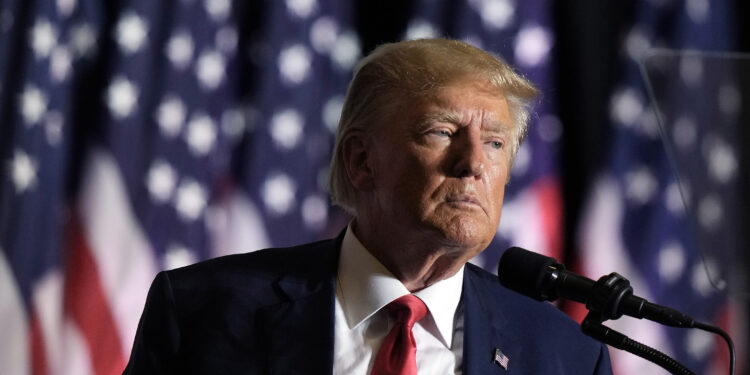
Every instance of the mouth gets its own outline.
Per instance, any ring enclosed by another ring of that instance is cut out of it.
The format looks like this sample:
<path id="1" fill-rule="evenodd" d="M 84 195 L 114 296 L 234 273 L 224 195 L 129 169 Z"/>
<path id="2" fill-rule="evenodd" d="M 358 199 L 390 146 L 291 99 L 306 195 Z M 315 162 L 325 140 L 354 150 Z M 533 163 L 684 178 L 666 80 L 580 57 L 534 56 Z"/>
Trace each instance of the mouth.
<path id="1" fill-rule="evenodd" d="M 471 195 L 461 194 L 462 195 L 451 196 L 447 197 L 445 201 L 449 204 L 457 206 L 466 206 L 482 208 L 482 207 L 479 201 L 475 196 Z"/>

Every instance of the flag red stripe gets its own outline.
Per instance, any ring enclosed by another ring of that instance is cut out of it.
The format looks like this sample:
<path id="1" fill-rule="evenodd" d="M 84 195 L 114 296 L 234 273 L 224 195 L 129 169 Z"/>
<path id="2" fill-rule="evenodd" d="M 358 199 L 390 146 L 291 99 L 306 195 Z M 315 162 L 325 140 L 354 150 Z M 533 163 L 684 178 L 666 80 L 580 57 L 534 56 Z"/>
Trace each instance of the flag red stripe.
<path id="1" fill-rule="evenodd" d="M 735 312 L 734 300 L 724 304 L 712 321 L 720 328 L 729 334 L 733 340 L 740 336 L 738 329 L 732 326 L 732 322 L 737 320 L 733 316 Z M 715 335 L 715 346 L 717 349 L 714 353 L 713 361 L 718 369 L 724 373 L 728 373 L 729 367 L 729 352 L 727 344 L 721 336 Z M 740 374 L 744 374 L 743 361 L 739 359 L 736 363 L 735 373 Z M 735 351 L 741 355 L 743 344 L 742 342 L 734 342 L 735 346 Z"/>
<path id="2" fill-rule="evenodd" d="M 560 259 L 562 254 L 562 229 L 561 225 L 562 219 L 562 204 L 560 188 L 556 178 L 546 177 L 541 179 L 534 184 L 534 188 L 540 201 L 542 230 L 547 243 L 548 255 Z"/>
<path id="3" fill-rule="evenodd" d="M 47 357 L 45 347 L 45 343 L 41 325 L 36 312 L 32 312 L 29 327 L 31 370 L 31 375 L 45 375 L 49 374 L 48 368 Z"/>
<path id="4" fill-rule="evenodd" d="M 125 361 L 120 343 L 119 334 L 114 318 L 104 293 L 96 264 L 78 218 L 74 215 L 68 232 L 69 238 L 67 253 L 66 276 L 64 299 L 65 312 L 71 314 L 73 319 L 81 330 L 90 352 L 94 374 L 101 375 L 120 374 L 125 366 Z"/>

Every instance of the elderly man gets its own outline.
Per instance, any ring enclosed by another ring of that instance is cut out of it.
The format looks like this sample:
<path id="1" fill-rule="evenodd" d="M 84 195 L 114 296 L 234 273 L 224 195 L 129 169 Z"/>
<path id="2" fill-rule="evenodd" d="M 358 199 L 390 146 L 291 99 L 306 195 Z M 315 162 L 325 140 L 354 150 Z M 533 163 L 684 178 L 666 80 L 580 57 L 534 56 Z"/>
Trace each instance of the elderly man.
<path id="1" fill-rule="evenodd" d="M 498 226 L 505 187 L 514 156 L 526 132 L 530 102 L 537 90 L 499 58 L 456 40 L 432 39 L 382 45 L 360 63 L 349 88 L 340 123 L 331 167 L 330 186 L 333 202 L 347 209 L 355 217 L 339 238 L 283 249 L 271 249 L 216 259 L 158 274 L 151 289 L 125 374 L 201 374 L 207 373 L 341 374 L 611 374 L 607 349 L 581 334 L 578 326 L 552 306 L 517 295 L 499 285 L 494 276 L 466 262 L 487 248 Z"/>

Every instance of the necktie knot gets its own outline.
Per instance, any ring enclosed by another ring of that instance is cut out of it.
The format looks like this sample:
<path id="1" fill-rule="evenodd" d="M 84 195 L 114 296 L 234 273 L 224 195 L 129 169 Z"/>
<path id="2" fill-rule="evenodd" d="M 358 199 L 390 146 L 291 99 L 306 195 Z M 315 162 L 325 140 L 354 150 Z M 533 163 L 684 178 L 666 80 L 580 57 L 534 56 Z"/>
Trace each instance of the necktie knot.
<path id="1" fill-rule="evenodd" d="M 411 329 L 415 323 L 425 317 L 427 312 L 427 307 L 420 299 L 412 295 L 405 295 L 389 303 L 386 307 L 391 316 L 395 320 L 395 324 L 382 343 L 375 360 L 371 374 L 376 375 L 416 375 L 417 371 L 416 364 L 416 343 Z"/>
<path id="2" fill-rule="evenodd" d="M 422 301 L 416 296 L 409 294 L 410 295 L 405 295 L 391 302 L 387 305 L 387 309 L 397 324 L 404 324 L 411 327 L 426 316 L 427 308 L 423 301 Z"/>

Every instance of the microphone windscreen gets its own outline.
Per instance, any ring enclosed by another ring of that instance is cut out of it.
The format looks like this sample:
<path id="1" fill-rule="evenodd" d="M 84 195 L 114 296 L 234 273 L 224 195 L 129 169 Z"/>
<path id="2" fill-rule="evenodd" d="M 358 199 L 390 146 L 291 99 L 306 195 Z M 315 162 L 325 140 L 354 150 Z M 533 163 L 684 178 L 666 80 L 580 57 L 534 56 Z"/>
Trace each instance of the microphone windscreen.
<path id="1" fill-rule="evenodd" d="M 562 267 L 554 258 L 549 257 L 517 247 L 513 247 L 506 250 L 499 261 L 498 268 L 498 278 L 500 283 L 504 286 L 519 293 L 540 301 L 544 301 L 548 299 L 544 289 L 545 279 L 548 267 Z"/>

